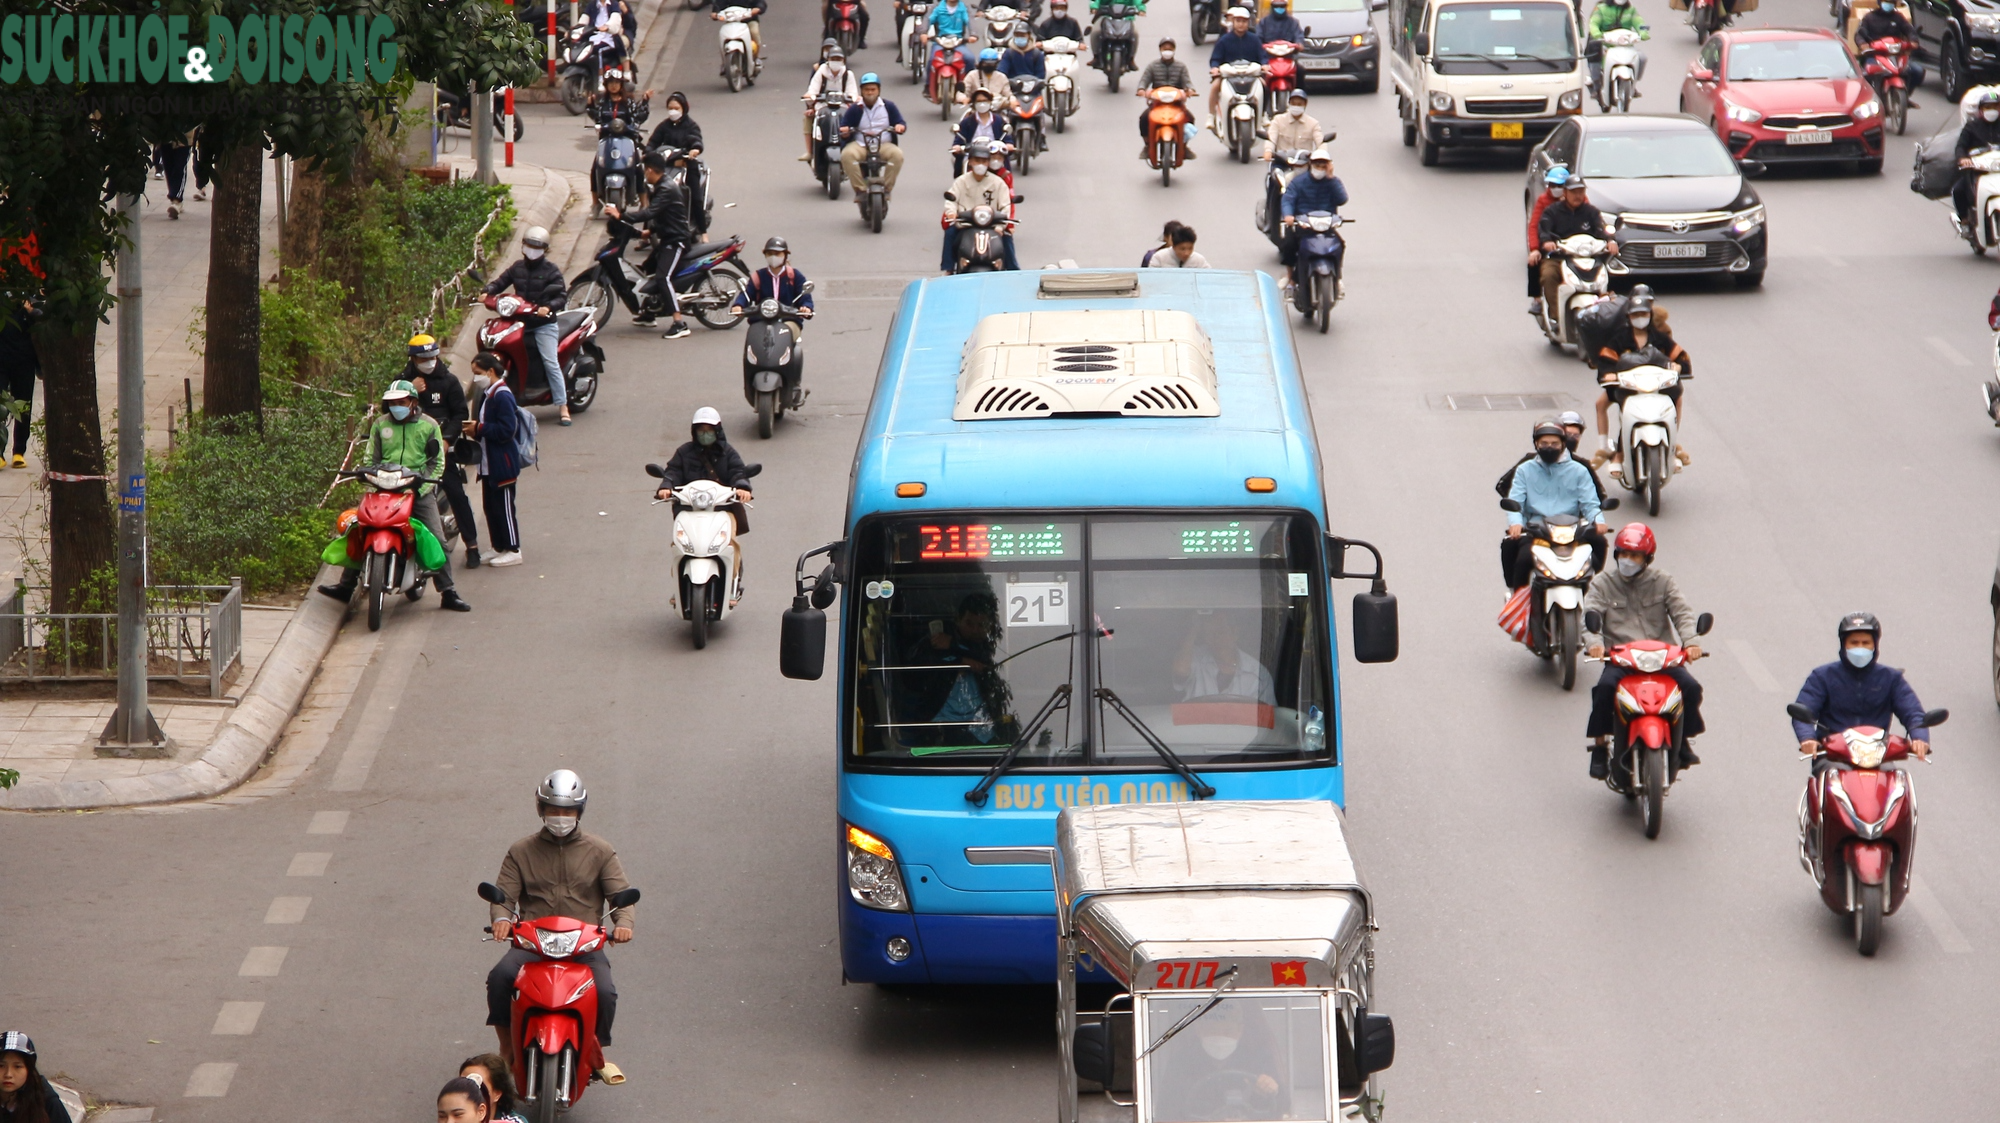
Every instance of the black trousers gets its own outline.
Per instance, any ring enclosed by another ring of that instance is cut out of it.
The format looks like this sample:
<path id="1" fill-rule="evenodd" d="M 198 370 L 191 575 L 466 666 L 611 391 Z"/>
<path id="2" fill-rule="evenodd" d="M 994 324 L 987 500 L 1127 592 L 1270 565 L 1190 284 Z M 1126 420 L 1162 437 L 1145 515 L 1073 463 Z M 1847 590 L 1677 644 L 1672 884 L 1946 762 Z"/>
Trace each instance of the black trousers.
<path id="1" fill-rule="evenodd" d="M 1529 583 L 1532 570 L 1531 536 L 1525 533 L 1520 538 L 1503 537 L 1500 544 L 1500 555 L 1504 579 L 1509 589 L 1516 589 Z M 1593 572 L 1601 572 L 1605 561 L 1607 546 L 1605 539 L 1594 527 L 1579 527 L 1577 541 L 1593 546 L 1592 562 Z"/>
<path id="2" fill-rule="evenodd" d="M 6 375 L 4 390 L 18 403 L 25 407 L 14 419 L 14 426 L 12 450 L 15 455 L 23 455 L 29 443 L 31 410 L 36 380 L 36 368 L 23 365 L 16 367 L 10 367 Z"/>
<path id="3" fill-rule="evenodd" d="M 1533 300 L 1540 300 L 1543 296 L 1540 280 L 1538 265 L 1530 265 L 1526 267 L 1527 287 L 1527 293 Z"/>
<path id="4" fill-rule="evenodd" d="M 1614 732 L 1615 696 L 1617 684 L 1634 671 L 1612 664 L 1606 664 L 1598 683 L 1591 688 L 1592 706 L 1586 731 L 1588 737 L 1608 736 Z M 1702 687 L 1685 666 L 1676 666 L 1667 671 L 1678 683 L 1683 695 L 1683 735 L 1690 739 L 1704 732 L 1705 726 L 1700 710 Z"/>
<path id="5" fill-rule="evenodd" d="M 489 1011 L 487 1026 L 508 1026 L 511 1022 L 511 1006 L 515 980 L 522 966 L 540 960 L 540 956 L 520 948 L 510 948 L 489 973 L 486 982 Z M 601 948 L 584 955 L 572 957 L 571 961 L 587 965 L 591 969 L 598 993 L 598 1022 L 596 1030 L 600 1045 L 607 1046 L 611 1043 L 611 1032 L 617 1004 L 617 993 L 605 951 Z"/>
<path id="6" fill-rule="evenodd" d="M 1960 218 L 1967 223 L 1977 221 L 1978 216 L 1971 214 L 1976 200 L 1976 191 L 1979 178 L 1984 174 L 1974 169 L 1960 168 L 1957 173 L 1951 192 L 1954 205 Z"/>
<path id="7" fill-rule="evenodd" d="M 158 145 L 155 152 L 155 162 L 161 169 L 165 177 L 168 198 L 177 203 L 183 200 L 186 174 L 193 148 L 187 145 Z M 207 177 L 196 164 L 196 186 L 204 191 L 209 183 Z"/>
<path id="8" fill-rule="evenodd" d="M 491 547 L 498 553 L 516 552 L 521 548 L 516 513 L 516 481 L 499 484 L 491 478 L 481 477 L 482 500 Z"/>
<path id="9" fill-rule="evenodd" d="M 660 304 L 676 315 L 682 310 L 672 280 L 684 256 L 687 246 L 683 243 L 656 243 L 648 257 L 639 264 L 640 271 L 657 279 L 653 291 Z M 638 296 L 622 269 L 606 269 L 605 273 L 612 286 L 628 309 L 636 314 L 642 307 Z"/>
<path id="10" fill-rule="evenodd" d="M 465 489 L 464 467 L 448 462 L 442 476 L 442 490 L 457 523 L 460 536 L 468 550 L 476 548 L 478 544 L 477 532 L 472 507 Z"/>

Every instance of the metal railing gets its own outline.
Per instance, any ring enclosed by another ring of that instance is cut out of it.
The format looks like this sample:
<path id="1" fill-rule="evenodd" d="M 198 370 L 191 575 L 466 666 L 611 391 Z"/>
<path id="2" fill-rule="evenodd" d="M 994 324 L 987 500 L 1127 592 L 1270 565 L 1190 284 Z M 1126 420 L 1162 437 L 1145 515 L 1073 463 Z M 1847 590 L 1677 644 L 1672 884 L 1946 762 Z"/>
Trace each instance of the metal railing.
<path id="1" fill-rule="evenodd" d="M 49 590 L 17 579 L 12 595 L 0 601 L 0 687 L 8 682 L 117 681 L 117 613 L 57 613 L 46 610 Z M 210 698 L 221 698 L 225 674 L 242 660 L 243 591 L 240 577 L 225 586 L 148 586 L 147 595 L 148 680 L 208 685 Z"/>

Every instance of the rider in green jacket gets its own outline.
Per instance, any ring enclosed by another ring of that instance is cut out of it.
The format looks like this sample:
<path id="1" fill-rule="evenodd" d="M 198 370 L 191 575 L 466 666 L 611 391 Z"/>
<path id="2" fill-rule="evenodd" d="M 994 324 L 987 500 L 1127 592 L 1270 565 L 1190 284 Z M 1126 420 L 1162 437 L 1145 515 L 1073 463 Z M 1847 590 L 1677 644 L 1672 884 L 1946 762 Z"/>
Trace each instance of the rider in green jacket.
<path id="1" fill-rule="evenodd" d="M 444 443 L 439 425 L 419 408 L 413 383 L 400 379 L 391 383 L 381 400 L 382 413 L 371 426 L 364 454 L 365 465 L 396 464 L 434 481 L 445 471 Z M 423 524 L 442 547 L 446 541 L 439 512 L 437 484 L 422 484 L 415 498 L 412 518 Z M 455 591 L 447 554 L 444 566 L 425 575 L 440 591 L 440 607 L 455 611 L 469 611 L 471 606 Z M 318 586 L 318 592 L 343 602 L 349 600 L 359 581 L 360 568 L 346 568 L 336 584 Z"/>
<path id="2" fill-rule="evenodd" d="M 1593 9 L 1587 24 L 1587 54 L 1589 61 L 1592 90 L 1599 90 L 1602 84 L 1602 38 L 1609 31 L 1622 28 L 1635 31 L 1643 41 L 1650 38 L 1650 31 L 1630 0 L 1600 0 Z M 1641 52 L 1636 77 L 1643 77 L 1647 58 Z M 1635 88 L 1632 93 L 1635 98 L 1643 95 Z"/>

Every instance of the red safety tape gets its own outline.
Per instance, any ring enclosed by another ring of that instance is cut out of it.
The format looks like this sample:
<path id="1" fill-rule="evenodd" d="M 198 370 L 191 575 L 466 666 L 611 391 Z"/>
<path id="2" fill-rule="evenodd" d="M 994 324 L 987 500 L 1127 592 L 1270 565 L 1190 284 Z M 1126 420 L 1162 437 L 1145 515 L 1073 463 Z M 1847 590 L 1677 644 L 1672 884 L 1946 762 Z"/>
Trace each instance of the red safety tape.
<path id="1" fill-rule="evenodd" d="M 52 472 L 45 472 L 44 479 L 60 482 L 75 482 L 108 481 L 116 478 L 108 475 L 80 475 Z"/>

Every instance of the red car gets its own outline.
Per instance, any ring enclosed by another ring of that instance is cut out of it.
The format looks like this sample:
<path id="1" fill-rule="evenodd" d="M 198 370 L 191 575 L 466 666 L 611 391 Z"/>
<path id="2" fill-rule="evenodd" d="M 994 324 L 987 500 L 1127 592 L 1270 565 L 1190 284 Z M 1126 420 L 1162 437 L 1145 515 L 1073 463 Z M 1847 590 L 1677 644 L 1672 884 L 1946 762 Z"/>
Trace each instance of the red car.
<path id="1" fill-rule="evenodd" d="M 1880 173 L 1883 162 L 1882 106 L 1846 44 L 1830 30 L 1808 29 L 1727 30 L 1711 37 L 1689 68 L 1680 95 L 1680 110 L 1709 124 L 1735 159 L 1765 164 L 1853 161 L 1864 174 Z"/>

